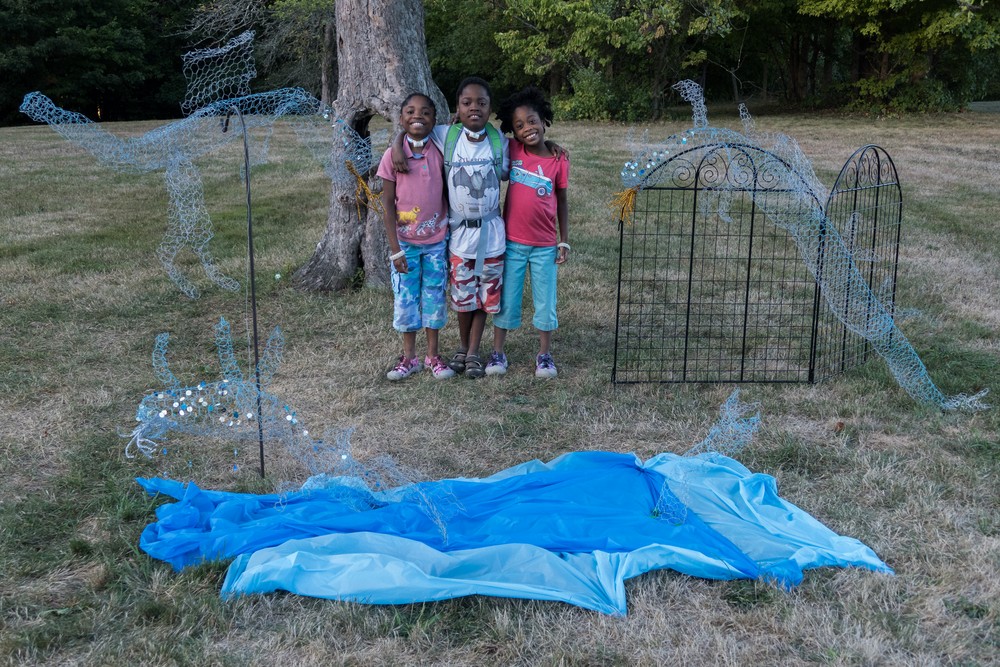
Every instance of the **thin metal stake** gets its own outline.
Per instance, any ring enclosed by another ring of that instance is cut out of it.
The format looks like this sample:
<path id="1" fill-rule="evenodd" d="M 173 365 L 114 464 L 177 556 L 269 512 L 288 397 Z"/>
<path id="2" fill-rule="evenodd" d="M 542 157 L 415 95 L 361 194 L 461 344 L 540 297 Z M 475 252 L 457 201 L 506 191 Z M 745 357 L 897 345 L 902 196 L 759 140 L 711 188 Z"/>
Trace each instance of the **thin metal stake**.
<path id="1" fill-rule="evenodd" d="M 254 354 L 254 365 L 259 453 L 260 475 L 263 479 L 265 475 L 264 453 L 263 418 L 261 414 L 261 389 L 259 359 L 259 344 L 257 306 L 255 286 L 255 272 L 250 175 L 250 165 L 248 135 L 243 115 L 238 106 L 232 105 L 224 122 L 223 131 L 228 128 L 228 116 L 235 112 L 241 121 L 244 152 L 244 166 L 246 193 L 247 225 L 252 317 L 252 334 Z"/>

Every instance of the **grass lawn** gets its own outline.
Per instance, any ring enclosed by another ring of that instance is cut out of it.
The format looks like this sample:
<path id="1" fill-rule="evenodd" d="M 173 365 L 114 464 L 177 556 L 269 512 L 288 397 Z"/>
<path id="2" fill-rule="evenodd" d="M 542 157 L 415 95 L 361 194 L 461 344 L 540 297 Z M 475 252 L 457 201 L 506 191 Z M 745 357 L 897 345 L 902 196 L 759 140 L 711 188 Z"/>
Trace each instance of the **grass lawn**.
<path id="1" fill-rule="evenodd" d="M 864 541 L 897 572 L 895 577 L 858 570 L 814 570 L 791 592 L 758 582 L 708 582 L 661 570 L 627 582 L 630 616 L 615 619 L 557 603 L 474 597 L 438 603 L 372 607 L 281 594 L 222 602 L 218 594 L 226 564 L 209 564 L 177 573 L 137 549 L 139 536 L 161 501 L 145 497 L 134 476 L 194 477 L 203 487 L 257 491 L 304 480 L 307 470 L 277 447 L 268 450 L 268 479 L 256 478 L 256 444 L 177 437 L 153 460 L 123 456 L 136 406 L 148 390 L 159 387 L 150 361 L 155 334 L 170 331 L 169 367 L 184 385 L 221 378 L 211 329 L 221 315 L 232 322 L 239 356 L 247 359 L 248 297 L 214 288 L 188 253 L 177 263 L 203 292 L 190 301 L 168 280 L 155 255 L 166 224 L 166 194 L 162 174 L 115 174 L 45 127 L 0 128 L 0 415 L 0 662 L 7 664 L 291 665 L 366 664 L 776 664 L 983 665 L 997 662 L 1000 644 L 1000 409 L 956 415 L 913 403 L 879 360 L 820 385 L 744 385 L 743 399 L 760 403 L 764 426 L 740 458 L 750 469 L 776 476 L 781 494 L 838 532 Z M 294 289 L 289 277 L 309 258 L 325 226 L 330 183 L 285 126 L 278 125 L 268 162 L 253 169 L 255 245 L 261 330 L 281 325 L 288 344 L 272 387 L 314 432 L 351 427 L 355 457 L 363 461 L 385 454 L 428 477 L 485 476 L 507 466 L 577 450 L 680 454 L 706 435 L 732 385 L 612 385 L 618 233 L 606 209 L 627 151 L 628 127 L 558 122 L 548 135 L 573 153 L 569 194 L 572 256 L 560 276 L 560 328 L 553 338 L 560 378 L 545 383 L 532 377 L 536 339 L 528 328 L 508 336 L 509 374 L 501 379 L 434 381 L 427 373 L 398 384 L 384 379 L 401 346 L 391 327 L 391 295 L 371 288 L 315 294 Z M 876 142 L 891 154 L 903 184 L 903 224 L 897 296 L 901 327 L 945 394 L 991 389 L 987 402 L 1000 401 L 1000 159 L 1000 125 L 995 114 L 972 113 L 881 119 L 828 115 L 757 116 L 757 128 L 795 137 L 828 187 L 854 148 Z M 241 147 L 231 146 L 199 162 L 216 233 L 209 246 L 224 272 L 246 283 L 245 208 L 239 173 Z M 709 107 L 712 124 L 740 127 L 735 111 Z M 689 127 L 682 119 L 649 128 L 653 140 Z M 157 123 L 108 125 L 117 134 L 141 134 Z M 454 317 L 441 336 L 444 352 L 458 342 Z"/>

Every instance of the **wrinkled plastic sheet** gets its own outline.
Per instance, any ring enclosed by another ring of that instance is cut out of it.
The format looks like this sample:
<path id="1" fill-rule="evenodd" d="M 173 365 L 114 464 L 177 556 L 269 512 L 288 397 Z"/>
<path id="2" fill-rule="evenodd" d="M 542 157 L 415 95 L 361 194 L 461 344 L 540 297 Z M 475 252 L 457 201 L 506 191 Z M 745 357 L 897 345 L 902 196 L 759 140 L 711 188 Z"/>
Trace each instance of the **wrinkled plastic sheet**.
<path id="1" fill-rule="evenodd" d="M 177 500 L 157 508 L 157 520 L 143 531 L 140 548 L 179 569 L 206 561 L 233 558 L 221 591 L 224 597 L 282 590 L 308 596 L 382 604 L 438 600 L 474 594 L 561 601 L 609 614 L 626 614 L 625 580 L 648 571 L 665 568 L 707 579 L 767 579 L 787 587 L 801 582 L 805 568 L 858 566 L 889 574 L 893 571 L 859 540 L 839 535 L 778 495 L 773 477 L 753 473 L 733 459 L 715 453 L 685 458 L 665 453 L 643 462 L 633 455 L 601 452 L 574 452 L 547 463 L 532 461 L 481 479 L 445 479 L 374 493 L 351 479 L 331 478 L 317 488 L 290 494 L 261 495 L 211 491 L 165 479 L 138 479 L 149 494 L 164 494 Z M 671 521 L 657 516 L 654 509 L 665 484 L 687 509 Z"/>

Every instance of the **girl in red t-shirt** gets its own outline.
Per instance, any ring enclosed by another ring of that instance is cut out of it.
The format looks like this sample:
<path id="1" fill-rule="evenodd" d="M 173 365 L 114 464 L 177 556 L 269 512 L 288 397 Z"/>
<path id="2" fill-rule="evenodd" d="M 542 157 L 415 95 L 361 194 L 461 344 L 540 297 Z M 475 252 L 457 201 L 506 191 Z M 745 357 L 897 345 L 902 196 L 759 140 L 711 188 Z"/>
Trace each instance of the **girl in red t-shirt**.
<path id="1" fill-rule="evenodd" d="M 511 170 L 504 211 L 507 238 L 500 314 L 494 316 L 494 348 L 486 368 L 486 375 L 503 375 L 509 364 L 503 349 L 507 331 L 521 326 L 521 310 L 526 273 L 530 271 L 534 312 L 532 323 L 539 332 L 539 351 L 536 357 L 535 377 L 556 377 L 557 371 L 551 353 L 551 334 L 558 326 L 556 307 L 558 265 L 565 263 L 569 255 L 567 190 L 569 167 L 568 157 L 552 152 L 545 142 L 545 132 L 553 118 L 552 107 L 538 88 L 529 87 L 502 101 L 497 114 L 503 133 L 512 133 L 515 140 L 510 143 Z"/>

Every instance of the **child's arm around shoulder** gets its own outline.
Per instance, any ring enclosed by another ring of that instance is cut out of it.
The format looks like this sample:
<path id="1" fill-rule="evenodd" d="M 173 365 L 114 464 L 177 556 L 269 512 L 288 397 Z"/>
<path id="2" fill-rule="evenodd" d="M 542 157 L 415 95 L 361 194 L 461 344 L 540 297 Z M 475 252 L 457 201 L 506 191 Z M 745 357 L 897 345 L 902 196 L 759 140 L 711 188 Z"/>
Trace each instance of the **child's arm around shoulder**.
<path id="1" fill-rule="evenodd" d="M 501 133 L 502 160 L 501 165 L 501 172 L 500 181 L 508 181 L 510 176 L 511 156 L 511 148 L 517 140 L 511 140 L 505 135 Z"/>
<path id="2" fill-rule="evenodd" d="M 390 147 L 393 170 L 397 173 L 408 173 L 408 168 L 407 159 L 403 148 L 403 144 L 405 133 L 400 131 L 393 140 Z"/>
<path id="3" fill-rule="evenodd" d="M 557 160 L 560 160 L 564 158 L 568 160 L 570 156 L 569 151 L 563 147 L 550 140 L 545 140 L 545 147 L 556 156 Z"/>
<path id="4" fill-rule="evenodd" d="M 396 173 L 408 173 L 408 164 L 403 145 L 405 133 L 400 131 L 393 140 L 390 146 L 393 168 Z M 434 142 L 443 153 L 444 138 L 450 125 L 437 125 L 432 129 L 430 134 L 427 136 L 427 140 Z"/>

